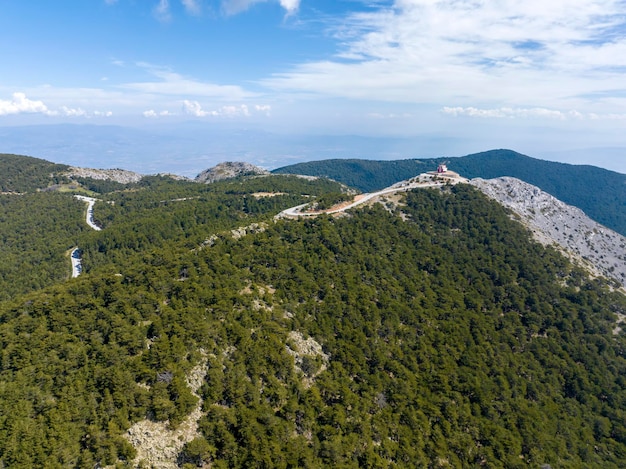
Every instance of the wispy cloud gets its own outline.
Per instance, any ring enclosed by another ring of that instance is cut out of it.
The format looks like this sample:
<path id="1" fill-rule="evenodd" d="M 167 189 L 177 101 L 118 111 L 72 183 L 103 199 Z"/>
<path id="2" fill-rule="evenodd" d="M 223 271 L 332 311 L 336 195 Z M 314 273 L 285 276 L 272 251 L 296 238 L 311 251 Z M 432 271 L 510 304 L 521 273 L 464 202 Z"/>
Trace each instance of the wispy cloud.
<path id="1" fill-rule="evenodd" d="M 223 0 L 221 2 L 222 9 L 226 15 L 232 15 L 240 13 L 248 9 L 253 5 L 258 3 L 262 3 L 270 0 Z M 288 16 L 294 13 L 299 9 L 300 0 L 277 0 L 280 4 L 285 10 Z"/>
<path id="2" fill-rule="evenodd" d="M 200 3 L 196 0 L 181 0 L 181 2 L 187 12 L 188 13 L 194 15 L 199 15 L 201 12 L 201 8 Z"/>
<path id="3" fill-rule="evenodd" d="M 156 66 L 144 63 L 137 64 L 159 80 L 157 81 L 136 82 L 119 85 L 123 89 L 130 90 L 143 93 L 156 95 L 185 96 L 196 96 L 211 97 L 217 99 L 240 100 L 251 97 L 256 96 L 256 93 L 249 92 L 238 86 L 234 85 L 223 85 L 208 83 L 185 77 L 166 68 Z"/>
<path id="4" fill-rule="evenodd" d="M 531 0 L 520 2 L 513 0 L 481 1 L 434 0 L 396 0 L 392 6 L 349 15 L 335 33 L 344 46 L 332 60 L 304 63 L 287 72 L 277 74 L 261 83 L 276 90 L 304 92 L 359 99 L 438 104 L 453 100 L 464 105 L 489 104 L 505 104 L 512 107 L 577 107 L 591 102 L 582 95 L 609 90 L 624 90 L 626 63 L 626 3 L 622 0 Z"/>
<path id="5" fill-rule="evenodd" d="M 171 20 L 171 14 L 170 9 L 169 0 L 159 0 L 158 4 L 155 6 L 153 11 L 156 18 L 160 21 L 167 22 Z"/>
<path id="6" fill-rule="evenodd" d="M 408 113 L 400 113 L 402 114 L 394 113 L 390 113 L 386 114 L 380 113 L 369 113 L 368 112 L 367 117 L 375 119 L 403 119 L 412 118 L 413 116 L 412 114 Z"/>
<path id="7" fill-rule="evenodd" d="M 483 109 L 472 107 L 443 107 L 443 113 L 455 116 L 463 116 L 489 118 L 529 118 L 536 117 L 556 119 L 564 119 L 571 117 L 581 118 L 582 116 L 579 112 L 575 111 L 567 113 L 555 110 L 544 108 L 515 108 L 505 107 L 489 109 Z"/>
<path id="8" fill-rule="evenodd" d="M 587 113 L 583 113 L 576 110 L 563 111 L 559 110 L 543 108 L 513 108 L 509 107 L 493 108 L 489 109 L 485 108 L 465 107 L 444 107 L 441 111 L 445 114 L 457 117 L 463 116 L 467 117 L 484 118 L 507 118 L 511 119 L 518 118 L 537 118 L 567 120 L 626 120 L 626 114 L 611 113 L 607 114 Z"/>

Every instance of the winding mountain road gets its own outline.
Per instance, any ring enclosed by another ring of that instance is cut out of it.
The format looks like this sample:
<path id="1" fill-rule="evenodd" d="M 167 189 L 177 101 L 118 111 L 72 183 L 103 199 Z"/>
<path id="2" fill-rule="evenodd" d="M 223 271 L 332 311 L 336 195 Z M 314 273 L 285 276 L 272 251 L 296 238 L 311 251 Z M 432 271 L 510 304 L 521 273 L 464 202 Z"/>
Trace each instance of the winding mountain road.
<path id="1" fill-rule="evenodd" d="M 86 223 L 93 229 L 97 231 L 101 231 L 101 227 L 95 224 L 93 217 L 93 208 L 97 199 L 89 197 L 79 195 L 75 195 L 75 199 L 76 198 L 85 202 L 88 204 L 86 216 Z"/>
<path id="2" fill-rule="evenodd" d="M 95 224 L 93 217 L 93 208 L 97 199 L 89 197 L 79 195 L 75 195 L 74 197 L 87 203 L 86 220 L 87 225 L 93 229 L 97 231 L 101 231 L 101 227 Z M 72 249 L 70 257 L 71 257 L 72 272 L 71 277 L 74 278 L 78 277 L 82 272 L 82 260 L 80 256 L 80 249 L 76 247 Z"/>
<path id="3" fill-rule="evenodd" d="M 310 203 L 303 204 L 284 210 L 277 215 L 277 218 L 286 218 L 313 217 L 324 214 L 334 214 L 346 211 L 378 197 L 399 192 L 403 192 L 418 188 L 437 187 L 450 183 L 454 184 L 467 181 L 463 178 L 447 178 L 444 180 L 435 180 L 431 178 L 425 181 L 424 177 L 429 175 L 420 175 L 414 182 L 406 181 L 394 184 L 394 185 L 376 192 L 357 195 L 351 203 L 327 210 L 317 211 L 303 211 Z"/>
<path id="4" fill-rule="evenodd" d="M 82 266 L 79 247 L 76 247 L 72 249 L 70 256 L 71 257 L 72 273 L 71 277 L 74 278 L 78 277 L 82 271 Z"/>

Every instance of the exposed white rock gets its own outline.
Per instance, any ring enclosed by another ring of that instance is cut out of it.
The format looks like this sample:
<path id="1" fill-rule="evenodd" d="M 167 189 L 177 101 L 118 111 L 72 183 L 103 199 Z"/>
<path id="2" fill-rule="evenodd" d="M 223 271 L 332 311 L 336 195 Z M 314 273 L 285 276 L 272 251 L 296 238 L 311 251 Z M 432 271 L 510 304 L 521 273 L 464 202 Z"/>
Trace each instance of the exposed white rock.
<path id="1" fill-rule="evenodd" d="M 160 173 L 156 175 L 158 176 L 167 177 L 174 180 L 181 181 L 192 181 L 192 180 L 185 176 L 175 174 L 171 173 Z"/>
<path id="2" fill-rule="evenodd" d="M 330 356 L 324 353 L 321 345 L 311 337 L 305 339 L 303 335 L 297 331 L 290 331 L 288 338 L 288 343 L 286 346 L 287 352 L 294 357 L 294 366 L 297 371 L 303 374 L 303 383 L 306 388 L 310 387 L 318 375 L 327 369 Z M 316 358 L 320 361 L 319 366 L 311 365 L 311 359 L 315 360 Z"/>
<path id="3" fill-rule="evenodd" d="M 268 227 L 267 223 L 262 222 L 260 223 L 253 223 L 250 225 L 231 230 L 232 237 L 235 239 L 239 239 L 249 234 L 253 234 L 260 233 L 264 232 Z"/>
<path id="4" fill-rule="evenodd" d="M 134 467 L 148 467 L 156 469 L 178 469 L 177 459 L 185 444 L 199 436 L 198 427 L 198 421 L 203 415 L 201 398 L 197 405 L 187 418 L 175 429 L 170 429 L 167 422 L 156 422 L 149 420 L 144 420 L 136 423 L 127 431 L 125 438 L 137 449 L 137 455 L 133 463 Z M 191 372 L 187 379 L 187 384 L 193 394 L 199 397 L 197 392 L 204 381 L 207 369 L 206 352 L 200 349 L 203 359 Z"/>
<path id="5" fill-rule="evenodd" d="M 78 177 L 89 178 L 99 180 L 110 180 L 124 184 L 139 182 L 144 177 L 141 174 L 123 169 L 96 169 L 75 167 L 71 167 L 66 174 L 71 177 Z"/>
<path id="6" fill-rule="evenodd" d="M 244 162 L 224 162 L 215 166 L 200 173 L 194 180 L 198 182 L 207 183 L 215 182 L 221 180 L 233 178 L 246 175 L 266 175 L 270 174 L 268 171 L 252 164 Z"/>
<path id="7" fill-rule="evenodd" d="M 470 183 L 492 198 L 509 208 L 521 218 L 523 223 L 532 231 L 536 240 L 546 245 L 555 244 L 594 274 L 617 280 L 622 286 L 626 286 L 626 238 L 592 220 L 579 208 L 568 205 L 536 187 L 518 179 L 509 177 L 502 177 L 488 180 L 478 178 L 470 181 Z"/>

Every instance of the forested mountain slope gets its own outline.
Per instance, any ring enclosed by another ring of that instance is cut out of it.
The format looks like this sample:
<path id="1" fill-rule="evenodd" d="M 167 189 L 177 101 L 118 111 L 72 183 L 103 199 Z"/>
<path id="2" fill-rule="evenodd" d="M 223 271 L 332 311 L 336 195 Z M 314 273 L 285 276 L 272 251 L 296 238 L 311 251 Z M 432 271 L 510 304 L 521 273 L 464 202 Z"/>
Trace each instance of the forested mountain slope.
<path id="1" fill-rule="evenodd" d="M 45 187 L 64 179 L 60 174 L 70 168 L 66 165 L 52 163 L 41 159 L 18 155 L 6 154 L 0 154 L 0 192 L 31 192 Z"/>
<path id="2" fill-rule="evenodd" d="M 243 196 L 257 190 L 263 179 L 235 181 L 222 192 L 206 192 L 197 199 L 160 199 L 149 191 L 119 194 L 114 203 L 95 207 L 105 229 L 82 240 L 91 271 L 85 276 L 0 304 L 0 460 L 4 467 L 91 467 L 117 463 L 121 467 L 140 465 L 126 432 L 132 424 L 148 418 L 178 426 L 198 403 L 184 379 L 197 364 L 207 372 L 198 394 L 203 402 L 197 437 L 187 442 L 172 464 L 220 467 L 541 467 L 620 468 L 626 458 L 626 335 L 613 335 L 616 314 L 626 314 L 626 299 L 599 280 L 591 281 L 556 252 L 531 241 L 528 232 L 499 205 L 465 184 L 442 190 L 421 189 L 410 193 L 396 210 L 376 204 L 339 218 L 271 221 L 282 196 L 264 199 Z M 265 222 L 264 229 L 246 234 L 231 231 L 232 221 L 247 224 Z M 202 208 L 192 200 L 204 200 L 211 216 L 197 220 Z M 240 199 L 260 202 L 243 211 Z"/>
<path id="3" fill-rule="evenodd" d="M 488 179 L 505 176 L 515 177 L 540 188 L 564 202 L 578 207 L 596 221 L 626 236 L 626 175 L 591 166 L 580 166 L 539 160 L 508 150 L 493 150 L 463 157 L 385 161 L 355 160 L 330 160 L 302 163 L 278 169 L 274 173 L 302 174 L 328 177 L 364 191 L 368 192 L 386 187 L 398 181 L 408 179 L 420 173 L 436 169 L 439 163 L 447 162 L 449 168 L 470 179 L 478 177 Z"/>
<path id="4" fill-rule="evenodd" d="M 83 180 L 92 189 L 100 189 L 102 194 L 91 193 L 97 200 L 94 212 L 96 224 L 105 228 L 105 232 L 95 233 L 85 224 L 85 203 L 76 199 L 72 193 L 42 192 L 19 194 L 0 194 L 0 301 L 66 280 L 70 274 L 69 248 L 79 246 L 84 258 L 83 267 L 87 270 L 96 264 L 109 264 L 123 261 L 134 253 L 172 244 L 172 249 L 194 247 L 217 230 L 232 229 L 255 221 L 259 217 L 266 219 L 283 209 L 329 192 L 341 191 L 343 187 L 338 183 L 326 180 L 310 181 L 292 176 L 274 176 L 259 180 L 234 180 L 208 186 L 188 181 L 177 181 L 167 177 L 147 176 L 137 183 L 124 185 L 113 181 Z"/>
<path id="5" fill-rule="evenodd" d="M 89 229 L 85 224 L 85 204 L 75 199 L 70 194 L 46 193 L 33 193 L 31 194 L 0 194 L 0 301 L 12 298 L 16 295 L 40 289 L 51 284 L 65 281 L 69 276 L 69 265 L 68 250 L 77 245 L 82 233 Z"/>

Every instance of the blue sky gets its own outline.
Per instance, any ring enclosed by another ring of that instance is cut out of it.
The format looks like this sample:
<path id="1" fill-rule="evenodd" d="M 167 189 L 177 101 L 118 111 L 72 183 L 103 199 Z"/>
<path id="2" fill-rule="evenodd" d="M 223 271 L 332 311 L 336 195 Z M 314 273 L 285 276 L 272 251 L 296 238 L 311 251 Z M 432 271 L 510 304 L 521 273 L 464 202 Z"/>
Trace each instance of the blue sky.
<path id="1" fill-rule="evenodd" d="M 534 156 L 599 165 L 626 172 L 626 0 L 380 0 L 82 0 L 47 1 L 0 0 L 0 126 L 45 125 L 65 123 L 175 129 L 192 121 L 208 129 L 251 130 L 279 135 L 334 135 L 410 139 L 416 150 L 397 157 L 460 155 L 493 148 L 511 148 Z M 297 150 L 281 148 L 286 157 L 293 159 Z M 383 152 L 366 156 L 388 158 L 390 154 Z"/>

